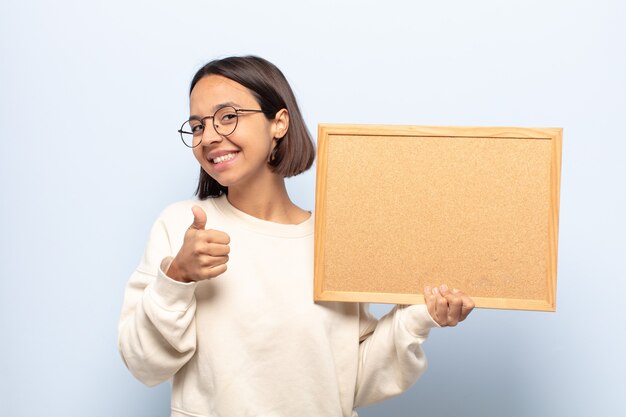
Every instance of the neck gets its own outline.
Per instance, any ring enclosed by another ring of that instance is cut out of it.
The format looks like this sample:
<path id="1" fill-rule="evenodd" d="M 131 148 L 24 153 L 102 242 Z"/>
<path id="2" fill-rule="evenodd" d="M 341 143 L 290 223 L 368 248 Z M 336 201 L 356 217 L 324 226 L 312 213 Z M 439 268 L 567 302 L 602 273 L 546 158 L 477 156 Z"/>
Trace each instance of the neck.
<path id="1" fill-rule="evenodd" d="M 288 195 L 283 177 L 276 175 L 271 175 L 271 178 L 264 184 L 252 184 L 246 187 L 229 187 L 227 198 L 232 205 L 239 210 L 257 218 L 278 223 L 289 224 L 297 224 L 303 221 L 308 217 L 308 213 L 297 207 L 290 199 Z"/>

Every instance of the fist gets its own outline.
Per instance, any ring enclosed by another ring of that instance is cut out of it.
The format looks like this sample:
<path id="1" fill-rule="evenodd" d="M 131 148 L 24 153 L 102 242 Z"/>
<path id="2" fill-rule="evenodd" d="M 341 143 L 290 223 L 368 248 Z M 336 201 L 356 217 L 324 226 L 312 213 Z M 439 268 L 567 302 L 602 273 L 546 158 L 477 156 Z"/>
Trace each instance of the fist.
<path id="1" fill-rule="evenodd" d="M 205 230 L 207 218 L 206 214 L 200 206 L 193 206 L 192 211 L 194 218 L 192 225 L 186 231 L 181 249 L 171 263 L 166 275 L 173 279 L 182 282 L 199 281 L 214 278 L 226 271 L 228 259 L 230 238 L 226 233 L 214 230 Z"/>
<path id="2" fill-rule="evenodd" d="M 424 295 L 429 314 L 441 327 L 451 326 L 455 326 L 466 318 L 470 314 L 474 307 L 474 302 L 470 297 L 457 289 L 449 290 L 445 284 L 438 287 L 432 288 L 428 286 L 424 288 Z"/>

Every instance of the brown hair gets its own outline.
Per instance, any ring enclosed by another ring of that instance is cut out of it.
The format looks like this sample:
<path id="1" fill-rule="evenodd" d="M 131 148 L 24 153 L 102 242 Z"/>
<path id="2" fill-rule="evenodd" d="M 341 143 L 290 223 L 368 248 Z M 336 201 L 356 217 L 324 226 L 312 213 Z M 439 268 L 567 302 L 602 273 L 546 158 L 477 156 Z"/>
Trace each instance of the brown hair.
<path id="1" fill-rule="evenodd" d="M 273 64 L 262 58 L 254 56 L 232 57 L 211 61 L 198 70 L 191 82 L 189 94 L 199 80 L 208 75 L 219 75 L 235 81 L 250 90 L 268 120 L 273 120 L 280 109 L 287 109 L 289 116 L 289 124 L 287 133 L 283 138 L 278 140 L 272 153 L 272 158 L 268 162 L 273 172 L 288 177 L 297 175 L 307 170 L 311 167 L 315 157 L 315 148 L 310 134 L 304 122 L 291 87 L 282 72 Z M 209 197 L 217 197 L 228 192 L 228 189 L 220 184 L 201 168 L 196 194 L 201 201 Z"/>

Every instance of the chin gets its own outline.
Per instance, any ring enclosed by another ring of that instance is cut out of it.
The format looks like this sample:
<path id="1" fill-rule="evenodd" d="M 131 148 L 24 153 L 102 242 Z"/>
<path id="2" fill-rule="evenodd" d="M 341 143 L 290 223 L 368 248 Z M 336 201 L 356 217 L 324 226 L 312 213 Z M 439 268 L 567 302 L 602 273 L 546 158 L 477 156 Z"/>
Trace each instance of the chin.
<path id="1" fill-rule="evenodd" d="M 222 186 L 225 187 L 230 187 L 235 185 L 239 182 L 237 178 L 233 178 L 229 176 L 217 175 L 213 175 L 209 174 L 212 178 Z"/>

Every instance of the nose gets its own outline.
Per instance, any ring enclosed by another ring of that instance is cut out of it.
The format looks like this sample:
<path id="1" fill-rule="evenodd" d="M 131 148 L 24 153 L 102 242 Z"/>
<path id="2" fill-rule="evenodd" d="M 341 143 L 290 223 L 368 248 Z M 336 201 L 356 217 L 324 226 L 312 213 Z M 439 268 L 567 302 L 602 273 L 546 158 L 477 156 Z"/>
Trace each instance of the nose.
<path id="1" fill-rule="evenodd" d="M 221 142 L 224 138 L 218 134 L 211 120 L 206 124 L 205 128 L 202 133 L 202 146 L 208 146 L 212 144 Z"/>

